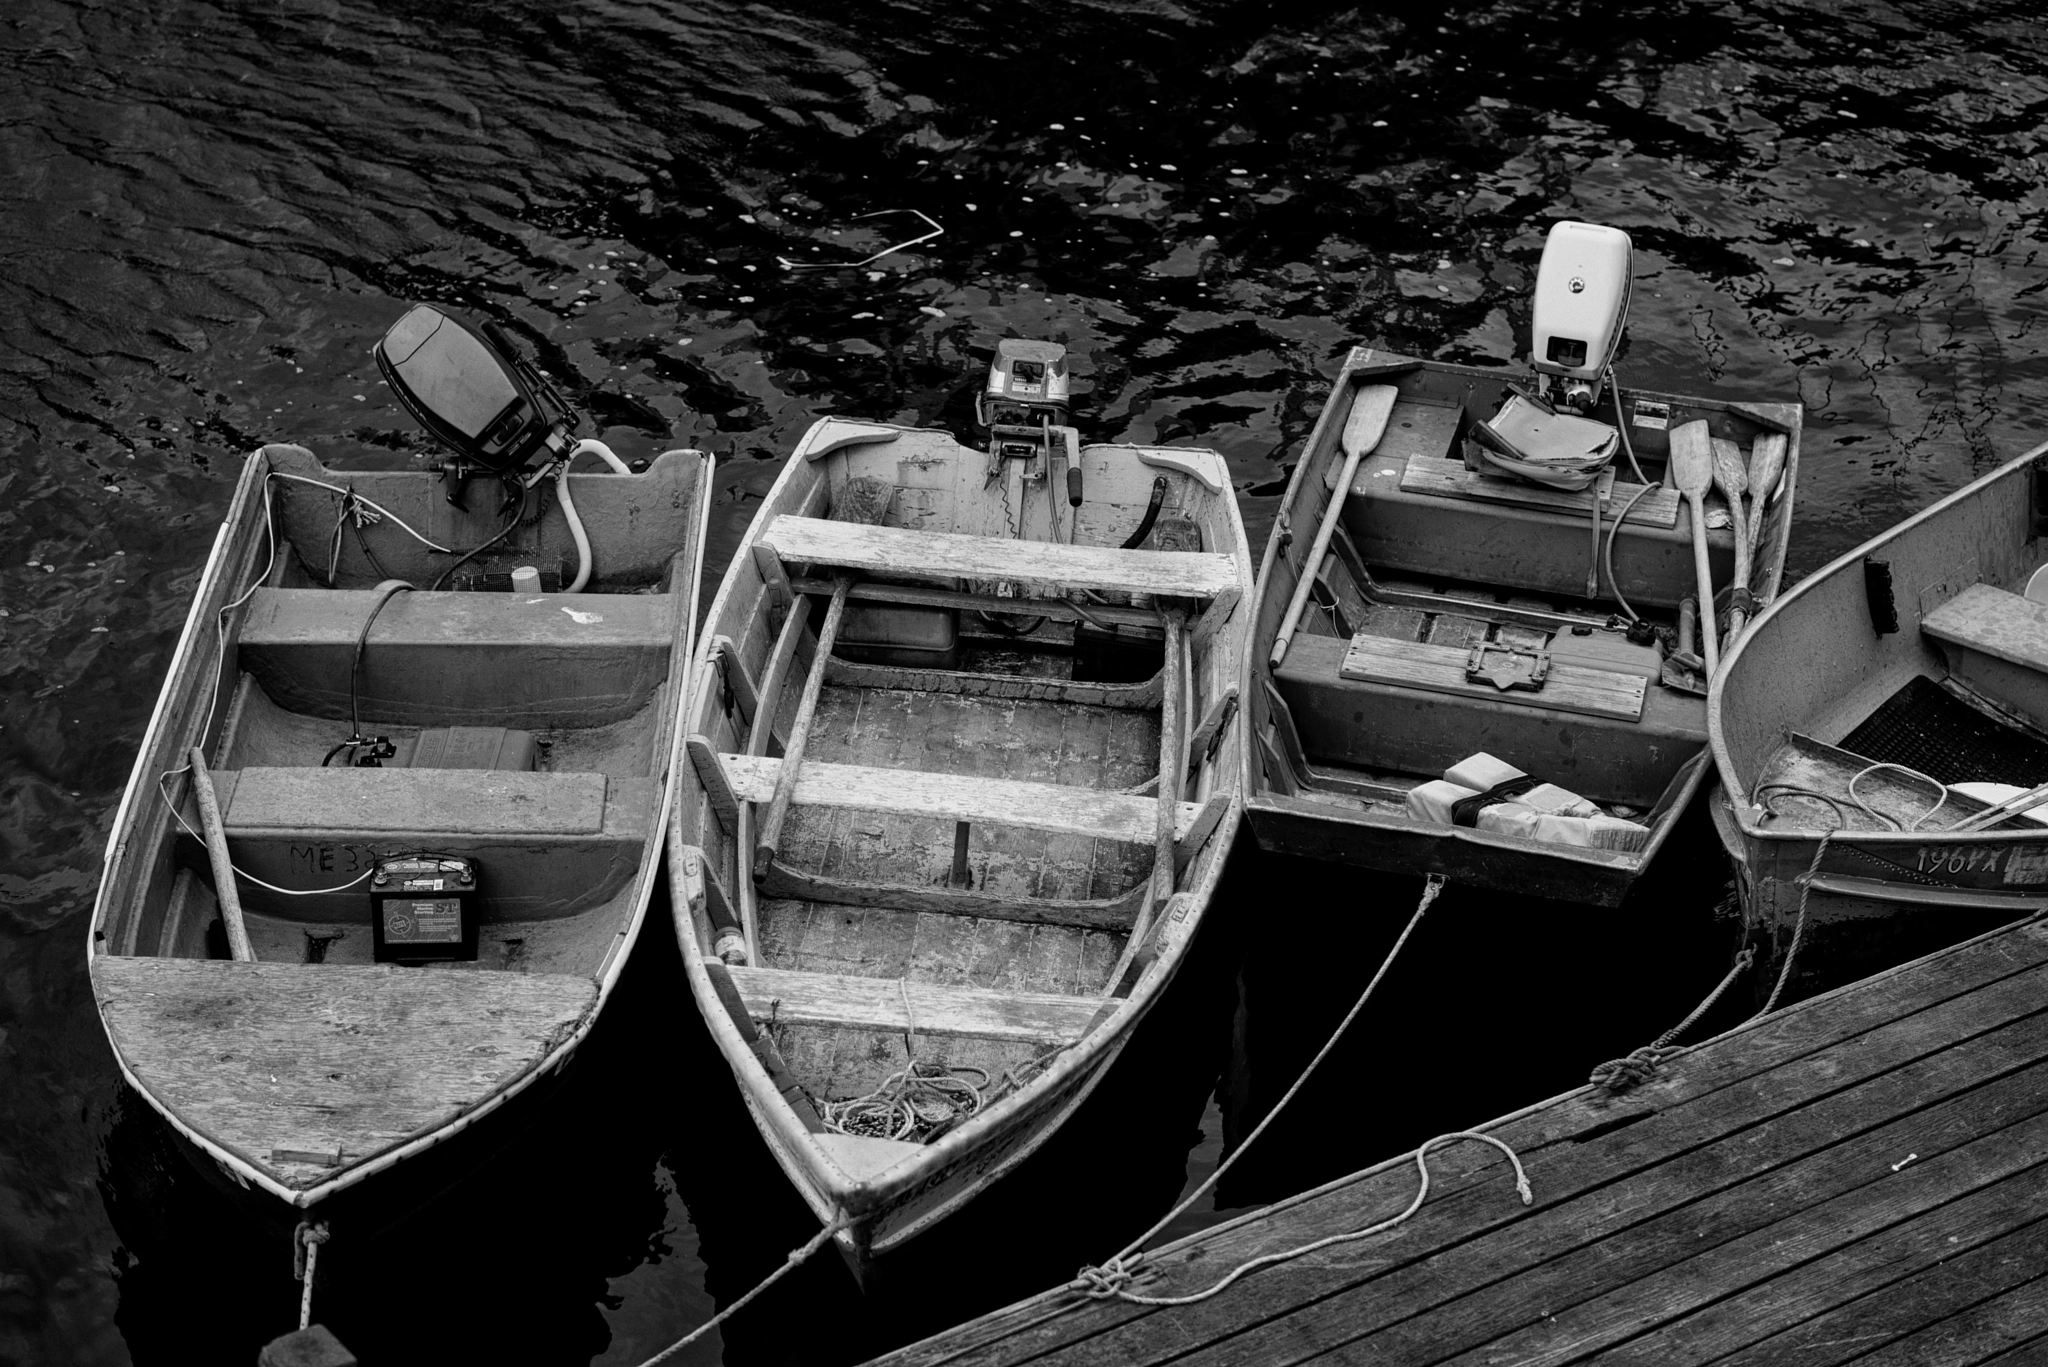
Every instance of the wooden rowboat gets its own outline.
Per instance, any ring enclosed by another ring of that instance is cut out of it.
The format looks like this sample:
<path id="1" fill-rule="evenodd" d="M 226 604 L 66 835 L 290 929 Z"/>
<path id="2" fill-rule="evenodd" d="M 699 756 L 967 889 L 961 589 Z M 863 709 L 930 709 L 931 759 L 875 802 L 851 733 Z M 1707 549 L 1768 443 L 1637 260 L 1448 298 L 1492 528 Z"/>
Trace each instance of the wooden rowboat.
<path id="1" fill-rule="evenodd" d="M 1765 611 L 1727 660 L 1709 701 L 1709 726 L 1720 785 L 1708 807 L 1737 872 L 1737 887 L 1751 935 L 1780 956 L 1789 950 L 1804 904 L 1805 924 L 1791 987 L 1795 995 L 1866 975 L 1939 946 L 2048 908 L 2048 828 L 2025 815 L 1970 829 L 1988 801 L 1946 786 L 1977 781 L 2029 789 L 2048 781 L 2048 609 L 2027 586 L 2048 555 L 2042 541 L 2045 445 L 2011 461 L 1822 568 Z"/>
<path id="2" fill-rule="evenodd" d="M 474 1127 L 559 1071 L 593 1027 L 636 940 L 657 874 L 680 688 L 687 678 L 710 493 L 710 458 L 672 450 L 639 474 L 577 474 L 567 480 L 591 547 L 594 576 L 582 593 L 551 591 L 579 561 L 557 489 L 531 494 L 516 529 L 453 572 L 456 591 L 426 591 L 457 556 L 507 529 L 503 510 L 454 506 L 432 472 L 330 470 L 301 446 L 269 445 L 249 457 L 207 563 L 110 836 L 91 932 L 88 968 L 104 1026 L 125 1077 L 212 1171 L 283 1220 L 361 1206 L 369 1189 L 418 1196 L 456 1174 Z M 417 867 L 400 875 L 418 895 L 378 901 L 378 869 L 390 870 L 446 857 L 471 877 L 443 895 Z M 542 592 L 504 592 L 516 566 L 539 566 Z M 396 576 L 420 586 L 415 593 L 372 588 Z"/>
<path id="3" fill-rule="evenodd" d="M 1293 472 L 1263 561 L 1245 683 L 1252 738 L 1246 814 L 1262 848 L 1403 873 L 1436 873 L 1473 885 L 1612 906 L 1656 855 L 1708 770 L 1705 697 L 1666 684 L 1665 645 L 1647 629 L 1669 629 L 1695 582 L 1689 511 L 1663 482 L 1670 431 L 1696 419 L 1744 452 L 1763 438 L 1784 438 L 1783 480 L 1755 504 L 1759 516 L 1750 590 L 1759 603 L 1775 595 L 1785 555 L 1798 469 L 1801 410 L 1797 404 L 1750 404 L 1623 389 L 1618 397 L 1648 489 L 1625 464 L 1591 489 L 1573 492 L 1497 477 L 1469 458 L 1470 434 L 1528 374 L 1431 362 L 1355 347 Z M 1480 751 L 1649 827 L 1635 849 L 1574 847 L 1410 815 L 1409 791 Z M 1339 437 L 1359 396 L 1379 386 L 1394 390 L 1383 436 L 1361 460 L 1320 566 L 1306 564 L 1345 459 Z M 1734 530 L 1709 512 L 1707 536 L 1714 583 L 1725 587 L 1733 574 Z M 1283 634 L 1298 585 L 1314 575 L 1297 626 Z M 1633 636 L 1614 591 L 1617 574 L 1622 595 L 1645 623 Z M 1595 546 L 1611 537 L 1611 567 L 1595 568 Z"/>
<path id="4" fill-rule="evenodd" d="M 1217 884 L 1239 815 L 1242 737 L 1235 706 L 1249 561 L 1224 463 L 1211 451 L 1087 444 L 1057 425 L 1032 459 L 996 459 L 940 431 L 824 418 L 801 440 L 734 557 L 705 625 L 670 850 L 677 928 L 692 989 L 767 1144 L 857 1272 L 963 1205 L 1043 1143 L 1096 1084 L 1175 971 Z M 1118 549 L 1148 517 L 1147 486 L 1164 490 L 1146 548 Z M 1080 471 L 1085 500 L 1066 507 L 1064 467 Z"/>

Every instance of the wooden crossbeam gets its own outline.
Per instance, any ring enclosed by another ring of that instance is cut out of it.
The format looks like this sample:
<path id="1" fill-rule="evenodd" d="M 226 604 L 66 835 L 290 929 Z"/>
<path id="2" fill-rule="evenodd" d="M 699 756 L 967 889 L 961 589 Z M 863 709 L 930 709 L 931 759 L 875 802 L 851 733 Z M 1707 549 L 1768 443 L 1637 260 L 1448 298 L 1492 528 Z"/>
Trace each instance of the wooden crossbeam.
<path id="1" fill-rule="evenodd" d="M 902 529 L 782 515 L 775 518 L 757 543 L 773 550 L 785 564 L 811 563 L 881 574 L 1005 581 L 1044 586 L 1057 595 L 1072 589 L 1098 589 L 1217 600 L 1240 592 L 1233 558 L 1222 553 L 1142 551 Z"/>
<path id="2" fill-rule="evenodd" d="M 813 761 L 803 764 L 795 784 L 793 802 L 798 805 L 849 808 L 991 823 L 1148 844 L 1156 837 L 1157 807 L 1155 798 L 1061 785 L 998 779 L 973 775 L 877 768 Z M 781 760 L 726 753 L 720 757 L 730 788 L 740 802 L 771 800 Z M 1176 803 L 1175 838 L 1184 837 L 1202 811 L 1196 803 Z"/>
<path id="3" fill-rule="evenodd" d="M 918 1035 L 1065 1044 L 1080 1038 L 1103 1003 L 1100 998 L 1037 993 L 1005 992 L 876 978 L 736 966 L 728 971 L 753 1020 L 781 1025 L 851 1026 L 896 1031 L 914 1028 Z"/>

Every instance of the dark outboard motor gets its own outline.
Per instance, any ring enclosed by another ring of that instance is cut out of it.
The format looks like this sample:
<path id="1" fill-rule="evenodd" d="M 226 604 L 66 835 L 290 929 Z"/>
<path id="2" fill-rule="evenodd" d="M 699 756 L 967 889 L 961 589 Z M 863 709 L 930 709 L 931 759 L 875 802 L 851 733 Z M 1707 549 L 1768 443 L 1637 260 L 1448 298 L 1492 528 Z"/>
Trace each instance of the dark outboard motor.
<path id="1" fill-rule="evenodd" d="M 481 335 L 432 305 L 416 305 L 395 322 L 374 350 L 379 369 L 399 400 L 436 441 L 455 453 L 441 468 L 454 484 L 448 498 L 459 506 L 462 486 L 471 475 L 515 476 L 562 453 L 580 418 L 495 323 L 485 323 Z"/>

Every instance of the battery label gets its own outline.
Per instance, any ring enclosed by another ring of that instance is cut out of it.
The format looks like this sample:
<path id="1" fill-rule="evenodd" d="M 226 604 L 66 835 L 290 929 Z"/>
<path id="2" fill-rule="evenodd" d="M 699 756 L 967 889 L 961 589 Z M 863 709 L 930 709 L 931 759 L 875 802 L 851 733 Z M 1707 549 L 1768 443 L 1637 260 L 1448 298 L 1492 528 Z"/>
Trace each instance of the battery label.
<path id="1" fill-rule="evenodd" d="M 388 943 L 461 942 L 461 905 L 458 899 L 410 899 L 387 902 L 384 908 L 385 938 Z"/>

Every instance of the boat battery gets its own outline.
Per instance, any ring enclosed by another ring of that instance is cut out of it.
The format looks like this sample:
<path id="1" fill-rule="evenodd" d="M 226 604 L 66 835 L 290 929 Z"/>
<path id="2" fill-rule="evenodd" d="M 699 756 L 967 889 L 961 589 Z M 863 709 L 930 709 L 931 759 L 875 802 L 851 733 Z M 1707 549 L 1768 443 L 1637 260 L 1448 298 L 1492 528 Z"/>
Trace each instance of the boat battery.
<path id="1" fill-rule="evenodd" d="M 375 865 L 371 880 L 373 959 L 379 963 L 419 963 L 433 961 L 474 961 L 478 956 L 480 909 L 476 861 L 457 856 L 421 854 L 383 859 Z"/>

